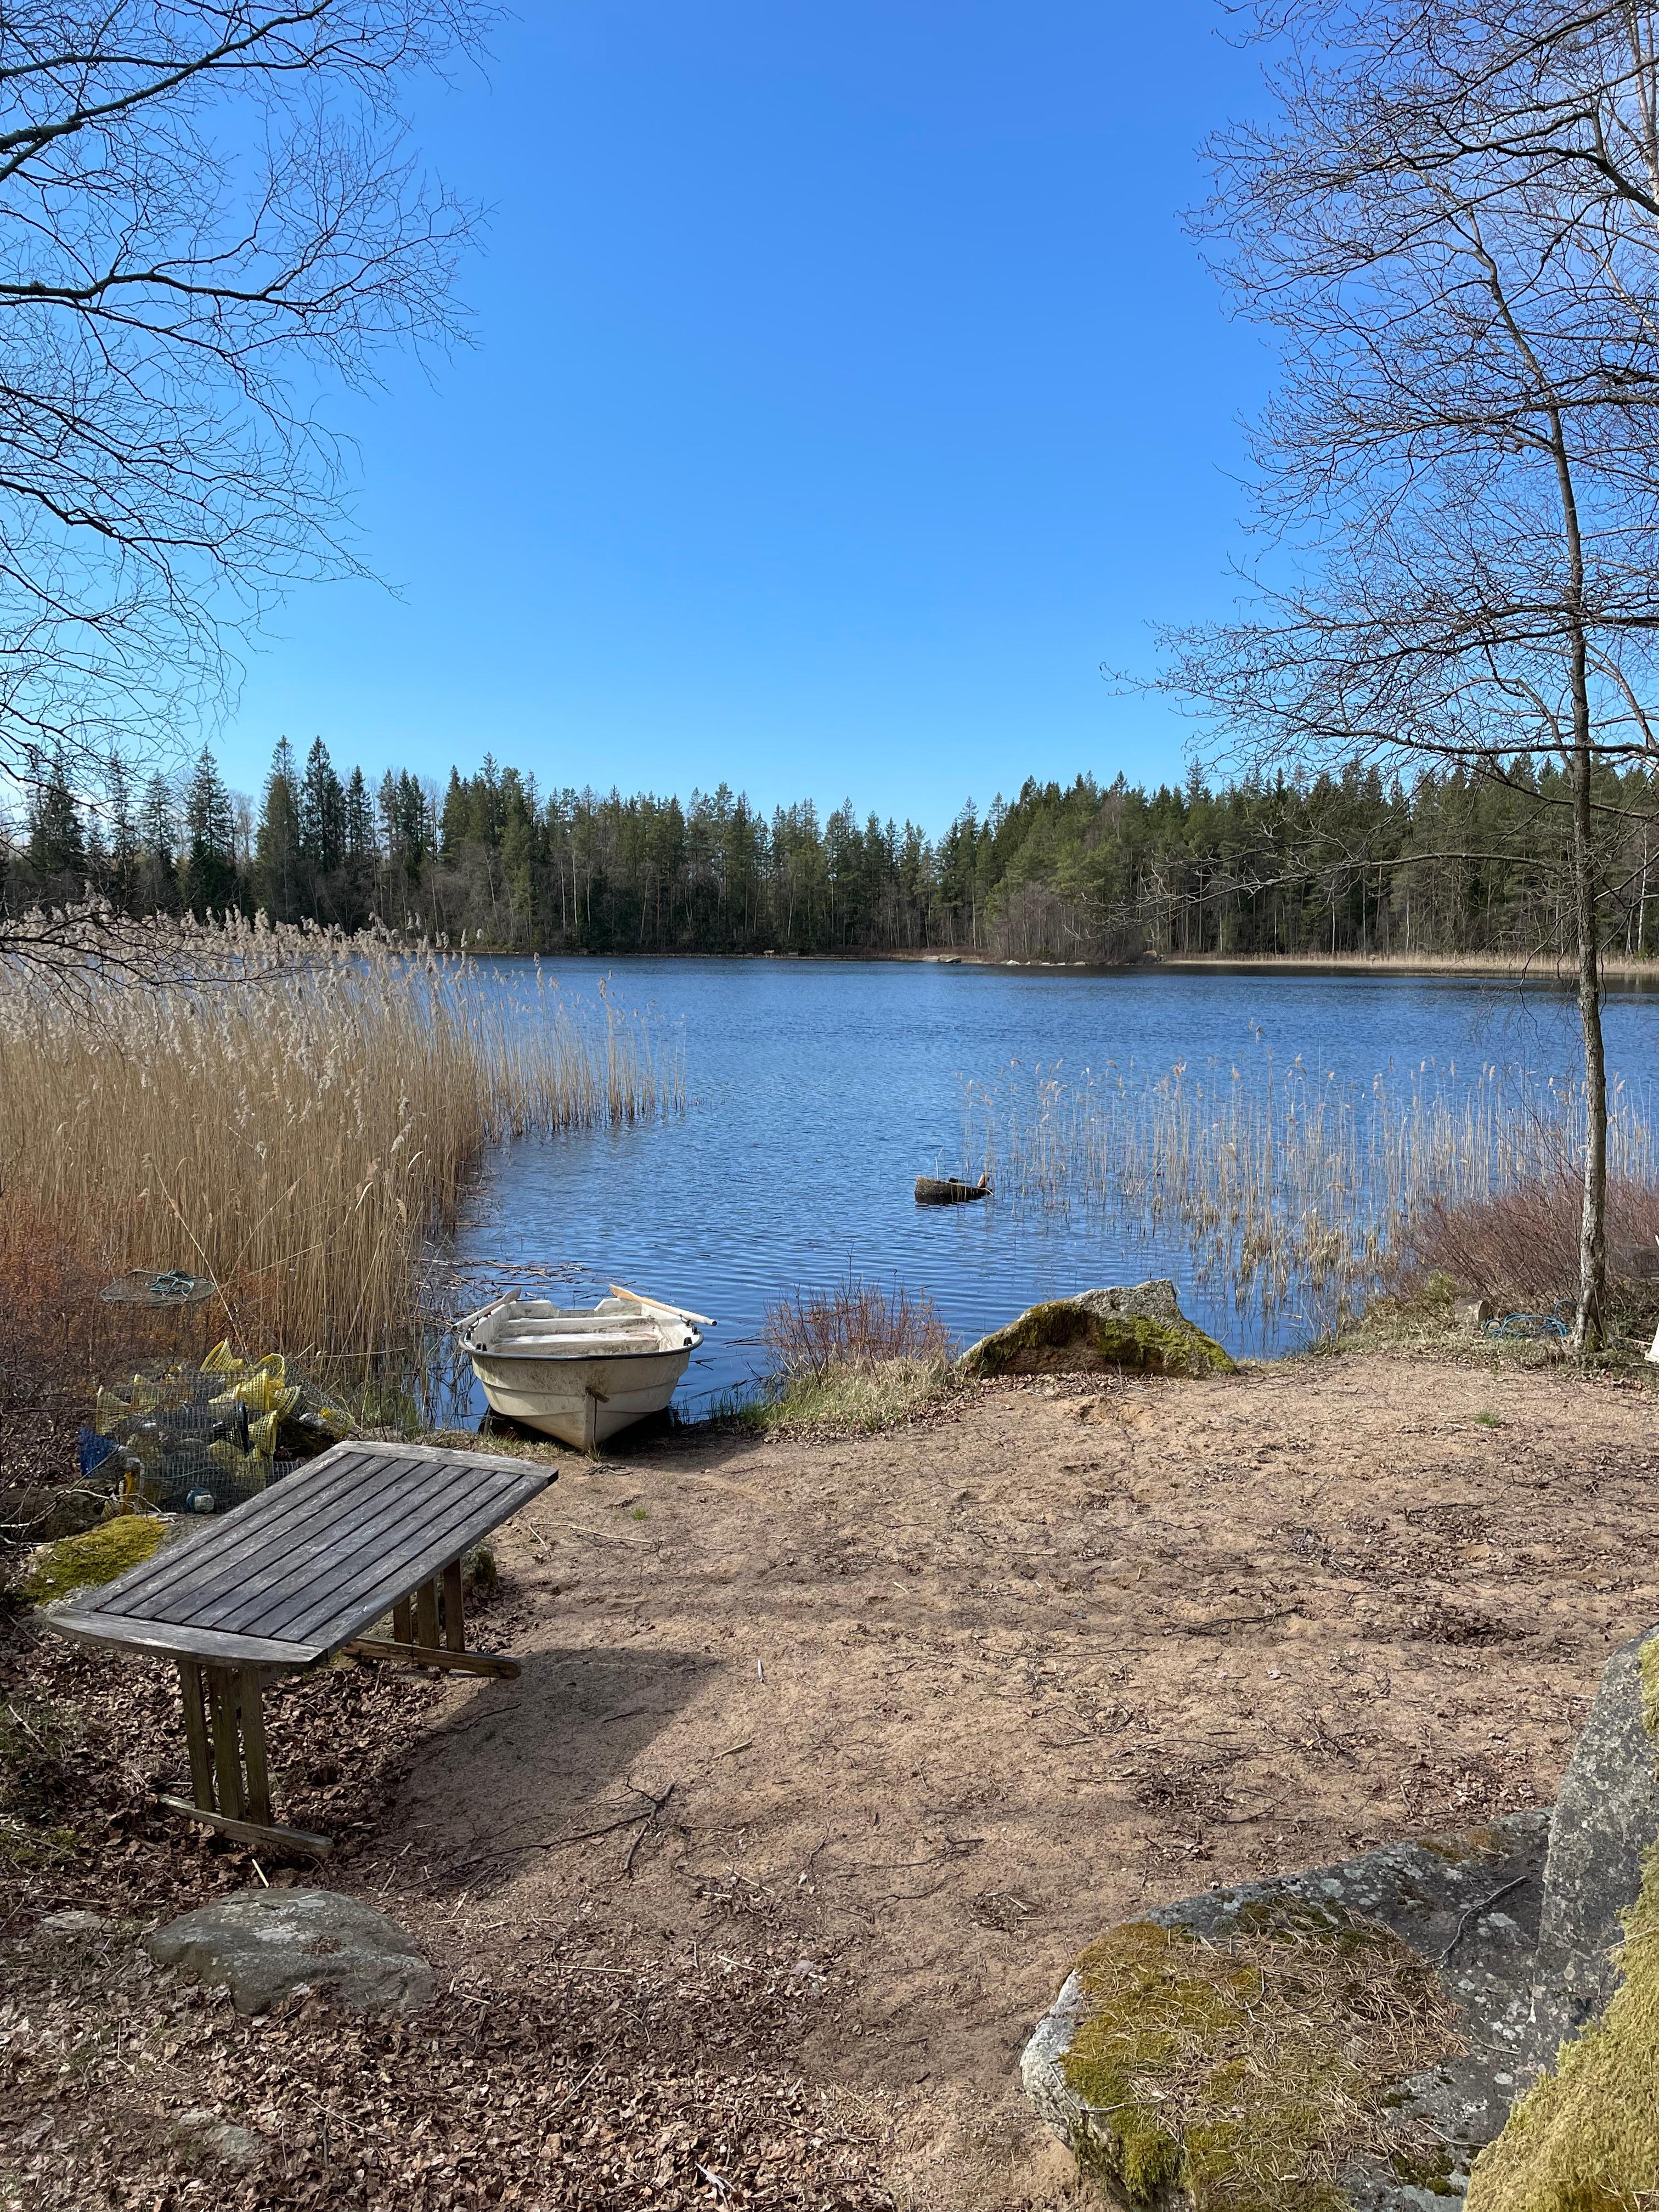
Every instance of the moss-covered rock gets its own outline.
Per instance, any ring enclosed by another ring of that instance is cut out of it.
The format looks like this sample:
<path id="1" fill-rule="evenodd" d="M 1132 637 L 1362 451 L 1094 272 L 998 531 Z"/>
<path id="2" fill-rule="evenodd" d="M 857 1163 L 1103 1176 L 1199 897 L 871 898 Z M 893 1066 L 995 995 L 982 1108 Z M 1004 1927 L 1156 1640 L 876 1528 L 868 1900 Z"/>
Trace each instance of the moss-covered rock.
<path id="1" fill-rule="evenodd" d="M 1103 1288 L 1033 1306 L 1009 1325 L 982 1338 L 963 1355 L 960 1370 L 969 1378 L 1096 1371 L 1117 1369 L 1190 1376 L 1233 1372 L 1234 1363 L 1221 1346 L 1181 1314 L 1173 1281 L 1159 1279 L 1134 1286 Z"/>
<path id="2" fill-rule="evenodd" d="M 1023 2072 L 1032 2098 L 1123 2203 L 1160 2212 L 1433 2212 L 1467 2191 L 1468 2212 L 1639 2212 L 1659 2199 L 1659 1633 L 1650 1629 L 1612 1656 L 1546 1828 L 1542 1815 L 1516 1815 L 1462 1836 L 1389 1846 L 1362 1859 L 1165 1907 L 1110 1935 L 1085 1955 L 1030 2043 Z M 1434 2032 L 1436 1978 L 1453 2008 L 1455 2039 L 1438 2058 L 1390 2083 L 1377 2010 Z M 1347 1945 L 1359 1968 L 1347 1983 L 1318 1963 L 1322 1945 L 1340 1970 Z"/>
<path id="3" fill-rule="evenodd" d="M 35 1552 L 21 1585 L 21 1595 L 30 1603 L 43 1604 L 64 1597 L 73 1590 L 111 1582 L 152 1555 L 164 1540 L 168 1525 L 157 1516 L 124 1513 L 79 1534 L 65 1537 Z"/>
<path id="4" fill-rule="evenodd" d="M 1021 2078 L 1031 2100 L 1116 2202 L 1145 2212 L 1425 2212 L 1462 2190 L 1473 2148 L 1497 2134 L 1507 2114 L 1514 2069 L 1524 2047 L 1547 1827 L 1545 1816 L 1523 1814 L 1474 1832 L 1387 1846 L 1354 1861 L 1189 1898 L 1111 1930 L 1084 1954 L 1026 2049 Z"/>
<path id="5" fill-rule="evenodd" d="M 1287 1905 L 1217 1946 L 1188 1930 L 1141 1921 L 1115 1930 L 1085 1954 L 1076 1971 L 1090 2008 L 1060 2065 L 1068 2085 L 1091 2113 L 1086 2162 L 1131 2207 L 1163 2205 L 1182 2195 L 1194 2206 L 1229 2212 L 1340 2212 L 1344 2171 L 1357 2152 L 1423 2154 L 1425 2148 L 1387 2097 L 1392 2085 L 1447 2054 L 1454 2042 L 1451 2007 L 1431 1967 L 1385 1928 L 1352 1915 Z"/>
<path id="6" fill-rule="evenodd" d="M 1564 1785 L 1550 1850 L 1553 1886 L 1540 1948 L 1538 2009 L 1545 2033 L 1589 2017 L 1589 2023 L 1559 2045 L 1553 2065 L 1516 2105 L 1502 2132 L 1475 2161 L 1468 2196 L 1469 2212 L 1615 2212 L 1652 2203 L 1659 2193 L 1659 1633 L 1651 1632 L 1613 1655 Z M 1631 1900 L 1617 1916 L 1620 1941 L 1608 1947 L 1607 1919 L 1621 1894 Z"/>

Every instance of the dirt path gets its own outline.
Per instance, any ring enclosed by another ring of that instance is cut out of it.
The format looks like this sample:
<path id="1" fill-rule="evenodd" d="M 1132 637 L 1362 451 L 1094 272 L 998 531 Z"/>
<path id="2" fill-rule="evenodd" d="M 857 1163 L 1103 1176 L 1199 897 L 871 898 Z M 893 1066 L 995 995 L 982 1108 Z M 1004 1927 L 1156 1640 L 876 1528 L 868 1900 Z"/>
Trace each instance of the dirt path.
<path id="1" fill-rule="evenodd" d="M 377 1852 L 351 1870 L 452 1963 L 496 1975 L 552 1957 L 599 1972 L 659 1957 L 765 1967 L 805 2001 L 801 2065 L 896 2127 L 896 2179 L 919 2203 L 955 2208 L 1048 2199 L 1061 2171 L 1016 2094 L 1018 2053 L 1076 1952 L 1108 1923 L 1205 1884 L 1346 1855 L 1386 1838 L 1547 1801 L 1608 1649 L 1659 1615 L 1654 1396 L 1636 1384 L 1352 1356 L 1286 1364 L 1215 1382 L 1026 1386 L 972 1396 L 937 1424 L 864 1440 L 802 1443 L 692 1436 L 591 1467 L 562 1455 L 561 1481 L 504 1538 L 508 1591 L 489 1633 L 526 1662 L 517 1684 L 452 1686 Z"/>

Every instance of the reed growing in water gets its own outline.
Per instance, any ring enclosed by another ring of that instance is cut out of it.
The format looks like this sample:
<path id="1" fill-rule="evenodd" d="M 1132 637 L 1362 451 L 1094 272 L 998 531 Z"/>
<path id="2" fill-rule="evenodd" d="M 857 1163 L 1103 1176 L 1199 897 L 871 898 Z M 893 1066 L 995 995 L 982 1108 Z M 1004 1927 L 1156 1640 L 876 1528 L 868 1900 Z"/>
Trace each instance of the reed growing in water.
<path id="1" fill-rule="evenodd" d="M 105 1279 L 131 1267 L 183 1268 L 219 1285 L 220 1333 L 272 1342 L 294 1353 L 353 1356 L 405 1350 L 417 1334 L 423 1260 L 432 1236 L 447 1224 L 489 1147 L 508 1138 L 651 1117 L 684 1104 L 679 1053 L 659 1048 L 649 1024 L 610 1002 L 572 1003 L 543 977 L 515 983 L 461 958 L 301 929 L 234 923 L 206 928 L 159 921 L 147 925 L 143 958 L 122 967 L 90 959 L 73 977 L 0 963 L 0 1248 L 10 1238 L 15 1264 L 47 1238 Z"/>
<path id="2" fill-rule="evenodd" d="M 1526 1081 L 1488 1063 L 1466 1075 L 1425 1062 L 1402 1075 L 1379 1073 L 1369 1087 L 1340 1082 L 1332 1070 L 1262 1053 L 1240 1063 L 1218 1061 L 1152 1074 L 1116 1069 L 1071 1082 L 1054 1069 L 969 1093 L 969 1141 L 1004 1201 L 1052 1211 L 1088 1205 L 1117 1225 L 1186 1248 L 1200 1282 L 1224 1289 L 1238 1311 L 1271 1318 L 1301 1301 L 1309 1319 L 1332 1325 L 1430 1251 L 1431 1224 L 1451 1215 L 1468 1228 L 1485 1208 L 1515 1193 L 1559 1193 L 1573 1186 L 1584 1135 L 1583 1091 L 1564 1080 Z M 1613 1232 L 1628 1237 L 1654 1208 L 1659 1151 L 1644 1103 L 1615 1084 L 1608 1157 L 1620 1197 Z M 1549 1264 L 1542 1254 L 1535 1268 L 1480 1287 L 1540 1296 Z M 1555 1294 L 1571 1291 L 1576 1260 Z"/>

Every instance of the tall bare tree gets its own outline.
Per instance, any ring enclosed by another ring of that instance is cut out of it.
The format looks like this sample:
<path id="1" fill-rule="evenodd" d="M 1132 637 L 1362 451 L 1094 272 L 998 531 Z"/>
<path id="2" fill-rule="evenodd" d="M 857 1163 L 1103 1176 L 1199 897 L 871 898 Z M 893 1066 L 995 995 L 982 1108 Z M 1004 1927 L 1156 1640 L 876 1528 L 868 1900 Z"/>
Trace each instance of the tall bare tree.
<path id="1" fill-rule="evenodd" d="M 328 381 L 362 384 L 386 345 L 446 343 L 459 329 L 450 284 L 469 227 L 466 210 L 418 167 L 398 104 L 413 74 L 444 67 L 479 38 L 491 10 L 465 0 L 9 0 L 0 10 L 0 780 L 30 784 L 47 761 L 94 776 L 114 742 L 133 750 L 193 720 L 220 695 L 234 641 L 288 586 L 355 565 L 343 514 L 343 454 L 317 410 Z"/>
<path id="2" fill-rule="evenodd" d="M 1279 333 L 1283 374 L 1255 435 L 1255 490 L 1267 548 L 1252 572 L 1253 596 L 1235 622 L 1173 635 L 1166 681 L 1260 764 L 1392 756 L 1396 763 L 1452 759 L 1500 778 L 1527 757 L 1557 756 L 1568 771 L 1560 848 L 1569 876 L 1588 1108 L 1575 1345 L 1594 1349 L 1604 1331 L 1607 1099 L 1601 1029 L 1595 768 L 1656 754 L 1653 713 L 1659 678 L 1659 76 L 1654 9 L 1626 4 L 1448 6 L 1437 0 L 1261 0 L 1255 27 L 1271 44 L 1274 119 L 1214 142 L 1215 195 L 1198 224 L 1242 307 Z"/>

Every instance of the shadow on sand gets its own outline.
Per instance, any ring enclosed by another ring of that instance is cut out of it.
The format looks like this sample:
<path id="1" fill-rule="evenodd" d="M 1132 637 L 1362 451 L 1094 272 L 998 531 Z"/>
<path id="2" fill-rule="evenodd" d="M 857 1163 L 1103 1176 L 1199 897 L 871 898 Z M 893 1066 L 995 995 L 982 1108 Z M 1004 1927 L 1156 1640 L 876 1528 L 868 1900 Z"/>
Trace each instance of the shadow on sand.
<path id="1" fill-rule="evenodd" d="M 670 1778 L 657 1775 L 647 1753 L 662 1725 L 688 1703 L 718 1664 L 698 1653 L 575 1649 L 528 1653 L 517 1681 L 489 1681 L 416 1751 L 405 1790 L 386 1835 L 391 1848 L 416 1850 L 438 1883 L 478 1888 L 509 1876 L 533 1856 L 591 1836 L 613 1832 L 625 1850 L 632 1831 L 653 1817 Z"/>

